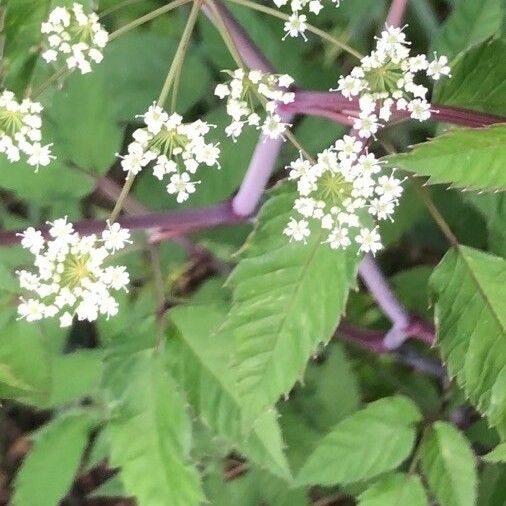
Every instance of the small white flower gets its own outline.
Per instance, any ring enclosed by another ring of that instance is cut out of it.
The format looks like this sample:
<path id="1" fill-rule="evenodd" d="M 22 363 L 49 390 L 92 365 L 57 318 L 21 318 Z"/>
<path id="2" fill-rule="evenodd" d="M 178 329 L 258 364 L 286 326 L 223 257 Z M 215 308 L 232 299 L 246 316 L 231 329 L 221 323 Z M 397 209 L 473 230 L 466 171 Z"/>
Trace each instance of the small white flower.
<path id="1" fill-rule="evenodd" d="M 355 241 L 360 245 L 359 251 L 366 253 L 371 252 L 373 255 L 382 248 L 381 239 L 379 234 L 376 229 L 370 230 L 366 228 L 362 228 L 359 234 L 355 237 Z"/>
<path id="2" fill-rule="evenodd" d="M 107 227 L 102 233 L 102 239 L 104 243 L 105 248 L 113 253 L 124 248 L 127 244 L 131 244 L 130 235 L 129 230 L 123 228 L 117 223 L 110 224 L 109 220 L 107 220 Z"/>
<path id="3" fill-rule="evenodd" d="M 285 22 L 284 26 L 285 34 L 284 39 L 289 36 L 294 38 L 300 35 L 306 40 L 305 32 L 307 28 L 307 22 L 306 24 L 307 16 L 302 14 L 294 13 L 289 17 L 289 20 Z"/>
<path id="4" fill-rule="evenodd" d="M 447 57 L 443 55 L 438 58 L 435 53 L 435 58 L 428 66 L 427 75 L 431 77 L 435 80 L 439 80 L 443 76 L 450 76 L 451 69 L 448 65 L 448 61 Z"/>
<path id="5" fill-rule="evenodd" d="M 190 177 L 188 173 L 185 172 L 181 174 L 175 174 L 170 177 L 170 182 L 167 186 L 167 192 L 170 194 L 178 194 L 176 199 L 178 203 L 182 203 L 188 199 L 189 195 L 195 192 L 195 183 L 190 181 Z"/>
<path id="6" fill-rule="evenodd" d="M 36 230 L 32 227 L 30 227 L 22 233 L 18 234 L 22 239 L 21 242 L 22 247 L 29 250 L 34 255 L 38 254 L 44 245 L 44 239 L 40 231 Z"/>
<path id="7" fill-rule="evenodd" d="M 284 230 L 283 233 L 288 236 L 292 240 L 299 241 L 303 241 L 305 242 L 310 233 L 308 226 L 308 221 L 304 220 L 297 221 L 292 218 Z"/>

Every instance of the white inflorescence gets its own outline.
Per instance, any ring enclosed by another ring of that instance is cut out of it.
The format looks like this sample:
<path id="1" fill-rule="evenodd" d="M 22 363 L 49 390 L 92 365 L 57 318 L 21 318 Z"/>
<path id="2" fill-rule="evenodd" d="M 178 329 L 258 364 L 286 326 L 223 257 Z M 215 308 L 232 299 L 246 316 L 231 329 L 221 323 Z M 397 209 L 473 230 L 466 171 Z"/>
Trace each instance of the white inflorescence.
<path id="1" fill-rule="evenodd" d="M 388 27 L 378 38 L 376 48 L 370 55 L 363 58 L 360 67 L 355 67 L 349 76 L 339 78 L 339 91 L 349 99 L 357 98 L 360 111 L 354 122 L 354 135 L 348 135 L 337 141 L 334 146 L 319 153 L 315 163 L 301 157 L 289 165 L 289 178 L 296 181 L 299 195 L 294 204 L 295 217 L 291 218 L 284 231 L 291 240 L 304 241 L 311 235 L 310 220 L 317 221 L 320 229 L 326 237 L 324 241 L 333 249 L 346 248 L 356 242 L 359 246 L 359 251 L 375 253 L 382 248 L 381 239 L 376 226 L 369 226 L 367 222 L 391 219 L 402 193 L 402 181 L 394 177 L 395 168 L 391 174 L 383 174 L 380 163 L 372 153 L 368 153 L 365 142 L 381 128 L 381 121 L 389 121 L 393 108 L 409 111 L 412 118 L 423 121 L 430 117 L 430 104 L 426 101 L 427 88 L 414 82 L 415 74 L 422 71 L 435 80 L 451 74 L 446 57 L 442 56 L 429 63 L 424 55 L 409 57 L 409 46 L 402 29 Z"/>
<path id="2" fill-rule="evenodd" d="M 74 3 L 70 10 L 63 7 L 57 7 L 50 13 L 47 21 L 42 24 L 41 29 L 42 33 L 47 35 L 47 41 L 48 49 L 42 53 L 42 58 L 49 63 L 58 61 L 60 56 L 64 59 L 68 68 L 72 70 L 77 68 L 83 75 L 92 71 L 91 63 L 100 63 L 103 58 L 103 49 L 108 41 L 108 33 L 99 22 L 99 17 L 95 13 L 85 14 L 82 4 Z"/>
<path id="3" fill-rule="evenodd" d="M 434 80 L 438 80 L 442 76 L 450 76 L 450 68 L 446 57 L 434 55 L 435 61 L 429 62 L 425 55 L 410 56 L 410 44 L 401 28 L 387 27 L 377 39 L 376 49 L 372 53 L 361 60 L 361 65 L 352 69 L 350 75 L 340 78 L 338 84 L 338 90 L 344 96 L 352 100 L 355 96 L 359 98 L 360 115 L 355 120 L 354 128 L 358 131 L 360 137 L 366 138 L 374 135 L 380 126 L 380 122 L 389 120 L 394 110 L 403 111 L 407 110 L 412 118 L 421 121 L 429 119 L 431 114 L 430 105 L 426 98 L 428 91 L 426 87 L 415 82 L 416 74 L 423 72 Z"/>
<path id="4" fill-rule="evenodd" d="M 313 14 L 318 15 L 323 8 L 322 0 L 273 0 L 278 9 L 288 4 L 289 4 L 292 12 L 288 21 L 286 21 L 284 27 L 285 33 L 285 37 L 297 37 L 300 35 L 306 40 L 305 33 L 307 27 L 307 16 L 301 13 L 307 6 L 308 11 Z M 338 8 L 340 4 L 340 0 L 330 0 Z"/>
<path id="5" fill-rule="evenodd" d="M 12 92 L 6 90 L 1 93 L 0 98 L 0 152 L 5 154 L 10 162 L 15 162 L 21 160 L 21 154 L 25 155 L 28 164 L 35 167 L 47 166 L 55 156 L 51 156 L 50 145 L 42 146 L 41 141 L 41 114 L 43 107 L 37 102 L 26 99 L 19 103 Z"/>
<path id="6" fill-rule="evenodd" d="M 184 202 L 196 189 L 196 185 L 200 182 L 190 179 L 202 165 L 210 167 L 215 166 L 219 167 L 219 158 L 220 152 L 218 144 L 205 143 L 205 136 L 213 126 L 201 120 L 183 124 L 181 115 L 174 113 L 170 115 L 154 103 L 143 116 L 146 128 L 137 129 L 133 135 L 134 141 L 128 145 L 128 153 L 122 157 L 121 166 L 128 173 L 127 177 L 136 174 L 153 161 L 153 175 L 161 181 L 166 175 L 170 176 L 166 189 L 169 194 L 175 194 L 178 203 Z"/>
<path id="7" fill-rule="evenodd" d="M 95 321 L 99 315 L 114 316 L 118 311 L 118 305 L 111 291 L 127 290 L 129 275 L 124 266 L 104 266 L 104 262 L 110 255 L 131 243 L 129 231 L 121 228 L 119 224 L 109 224 L 100 237 L 92 235 L 82 237 L 73 230 L 73 225 L 64 218 L 53 221 L 49 230 L 50 240 L 45 240 L 40 232 L 31 227 L 21 234 L 21 244 L 35 256 L 36 273 L 23 270 L 17 272 L 21 288 L 33 294 L 29 299 L 22 298 L 18 308 L 18 315 L 30 322 L 59 316 L 60 327 L 70 326 L 75 315 L 80 320 Z"/>
<path id="8" fill-rule="evenodd" d="M 360 251 L 376 253 L 381 247 L 380 237 L 375 227 L 371 228 L 364 220 L 366 213 L 379 220 L 390 219 L 402 193 L 401 181 L 392 175 L 381 175 L 380 163 L 372 153 L 365 153 L 363 143 L 354 136 L 345 136 L 331 147 L 318 154 L 315 164 L 301 157 L 289 165 L 289 179 L 296 181 L 299 195 L 294 204 L 294 211 L 298 214 L 297 219 L 292 217 L 284 232 L 291 240 L 304 241 L 310 235 L 309 220 L 316 220 L 327 237 L 323 240 L 333 249 L 346 248 L 356 241 L 360 246 Z"/>
<path id="9" fill-rule="evenodd" d="M 294 101 L 294 93 L 287 90 L 294 81 L 289 75 L 279 75 L 264 73 L 259 70 L 251 70 L 247 73 L 242 69 L 238 69 L 233 72 L 227 72 L 232 79 L 227 83 L 218 84 L 214 93 L 221 99 L 227 98 L 227 113 L 231 118 L 231 123 L 225 129 L 226 134 L 235 141 L 246 125 L 252 126 L 260 129 L 265 136 L 274 139 L 282 135 L 289 125 L 283 122 L 280 116 L 276 113 L 276 109 L 279 104 L 287 104 Z M 265 107 L 266 115 L 261 117 L 256 111 L 255 104 Z"/>

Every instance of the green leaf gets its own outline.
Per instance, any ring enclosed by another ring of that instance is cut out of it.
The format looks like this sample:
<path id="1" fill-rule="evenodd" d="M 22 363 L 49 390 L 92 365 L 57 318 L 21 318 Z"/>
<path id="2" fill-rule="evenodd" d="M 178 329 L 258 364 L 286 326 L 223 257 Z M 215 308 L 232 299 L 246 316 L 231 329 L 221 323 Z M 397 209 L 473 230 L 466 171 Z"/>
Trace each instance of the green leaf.
<path id="1" fill-rule="evenodd" d="M 369 479 L 380 474 L 394 469 L 408 457 L 412 450 L 416 437 L 415 425 L 422 417 L 416 405 L 406 397 L 395 396 L 381 399 L 368 405 L 363 409 L 349 416 L 335 426 L 321 441 L 300 471 L 297 481 L 302 484 L 316 484 L 325 485 L 346 484 Z"/>
<path id="2" fill-rule="evenodd" d="M 26 324 L 18 322 L 10 324 L 3 329 L 0 338 L 0 398 L 14 398 L 21 402 L 39 405 L 47 401 L 50 382 L 50 354 L 42 342 L 39 329 L 32 324 Z"/>
<path id="3" fill-rule="evenodd" d="M 464 50 L 473 45 L 483 41 L 496 33 L 499 29 L 501 25 L 503 10 L 503 4 L 502 0 L 461 0 L 457 4 L 441 28 L 432 45 L 431 51 L 436 51 L 447 56 L 451 59 Z"/>
<path id="4" fill-rule="evenodd" d="M 483 455 L 483 460 L 493 463 L 497 463 L 501 462 L 506 463 L 506 441 L 500 444 L 490 452 L 484 456 Z"/>
<path id="5" fill-rule="evenodd" d="M 173 381 L 165 370 L 163 355 L 152 350 L 148 350 L 132 355 L 121 355 L 111 360 L 106 381 L 113 399 L 117 407 L 110 422 L 106 428 L 111 448 L 110 462 L 113 467 L 120 467 L 121 479 L 128 494 L 136 497 L 139 504 L 154 506 L 186 506 L 199 505 L 203 497 L 198 474 L 195 468 L 189 464 L 189 449 L 191 434 L 191 425 L 186 412 L 186 408 Z"/>
<path id="6" fill-rule="evenodd" d="M 80 463 L 83 452 L 87 444 L 89 433 L 93 425 L 93 418 L 89 413 L 82 411 L 63 415 L 51 421 L 36 435 L 35 444 L 25 460 L 15 479 L 13 506 L 57 506 L 67 493 L 71 486 Z"/>
<path id="7" fill-rule="evenodd" d="M 433 424 L 428 434 L 424 439 L 421 450 L 421 467 L 430 488 L 441 506 L 472 506 L 476 503 L 477 487 L 477 478 L 474 455 L 469 443 L 465 437 L 454 427 L 450 423 L 440 421 Z"/>
<path id="8" fill-rule="evenodd" d="M 238 383 L 238 390 L 244 410 L 245 421 L 253 419 L 267 407 L 275 403 L 281 395 L 287 393 L 302 375 L 308 360 L 319 344 L 330 339 L 344 310 L 349 290 L 355 279 L 360 258 L 355 251 L 333 251 L 323 243 L 319 232 L 314 232 L 306 244 L 290 243 L 282 232 L 288 222 L 295 196 L 289 185 L 281 185 L 261 210 L 255 230 L 247 241 L 242 259 L 233 272 L 228 282 L 233 288 L 233 306 L 221 330 L 232 336 L 236 344 L 235 366 Z"/>
<path id="9" fill-rule="evenodd" d="M 5 87 L 21 96 L 30 79 L 38 57 L 39 50 L 38 45 L 42 38 L 40 26 L 47 16 L 51 5 L 51 0 L 8 0 L 4 3 L 6 10 L 4 33 L 5 37 L 5 44 L 4 55 L 5 59 L 2 63 L 5 67 L 7 77 Z"/>
<path id="10" fill-rule="evenodd" d="M 489 128 L 471 129 L 454 129 L 428 142 L 416 145 L 410 152 L 390 156 L 386 158 L 389 164 L 420 175 L 429 177 L 429 183 L 449 183 L 453 186 L 466 189 L 493 191 L 506 189 L 506 172 L 504 168 L 506 161 L 506 124 L 500 124 Z"/>
<path id="11" fill-rule="evenodd" d="M 501 434 L 506 435 L 506 332 L 506 260 L 464 246 L 460 246 L 447 253 L 432 275 L 430 282 L 435 301 L 435 317 L 439 345 L 450 374 L 456 377 L 458 383 L 469 398 L 488 419 L 490 425 L 495 426 Z"/>
<path id="12" fill-rule="evenodd" d="M 121 147 L 122 133 L 113 104 L 107 92 L 108 88 L 107 77 L 103 67 L 99 67 L 91 73 L 83 76 L 78 73 L 74 73 L 65 84 L 64 90 L 55 94 L 52 100 L 51 106 L 47 111 L 54 130 L 54 150 L 60 160 L 66 162 L 71 161 L 80 168 L 90 173 L 105 174 L 112 163 Z"/>
<path id="13" fill-rule="evenodd" d="M 51 385 L 48 403 L 48 406 L 56 406 L 91 395 L 97 391 L 101 381 L 103 366 L 101 354 L 98 350 L 80 350 L 75 352 L 56 357 L 52 360 L 51 367 Z"/>
<path id="14" fill-rule="evenodd" d="M 393 473 L 378 481 L 365 491 L 358 497 L 358 506 L 424 506 L 428 505 L 428 499 L 419 477 L 415 475 L 409 475 L 401 473 Z"/>
<path id="15" fill-rule="evenodd" d="M 233 351 L 233 343 L 228 340 L 226 334 L 215 334 L 214 330 L 223 320 L 226 311 L 216 305 L 179 306 L 170 312 L 170 316 L 179 331 L 168 342 L 168 353 L 175 367 L 174 374 L 184 386 L 190 401 L 203 421 L 217 434 L 230 440 L 243 452 L 258 465 L 285 479 L 291 479 L 290 471 L 283 450 L 283 444 L 275 410 L 267 412 L 256 420 L 250 433 L 246 436 L 242 431 L 240 422 L 241 406 L 235 388 L 235 380 L 232 369 L 226 366 L 231 362 Z"/>
<path id="16" fill-rule="evenodd" d="M 506 58 L 506 39 L 485 42 L 460 55 L 458 59 L 452 65 L 452 78 L 440 80 L 434 91 L 433 103 L 455 106 L 506 117 L 506 69 L 503 63 Z M 476 2 L 477 6 L 483 2 Z"/>
<path id="17" fill-rule="evenodd" d="M 467 198 L 479 211 L 486 222 L 488 235 L 488 248 L 491 253 L 501 256 L 506 257 L 506 228 L 504 224 L 506 221 L 506 193 L 502 193 L 486 194 L 469 194 Z"/>
<path id="18" fill-rule="evenodd" d="M 103 70 L 108 86 L 109 93 L 105 96 L 110 104 L 116 111 L 118 117 L 125 121 L 132 121 L 137 114 L 143 114 L 158 97 L 174 54 L 179 38 L 163 36 L 147 31 L 126 34 L 108 44 L 104 54 Z M 201 56 L 190 48 L 186 56 L 183 64 L 178 96 L 177 111 L 182 115 L 201 98 L 209 88 L 210 82 L 210 76 L 206 65 Z"/>

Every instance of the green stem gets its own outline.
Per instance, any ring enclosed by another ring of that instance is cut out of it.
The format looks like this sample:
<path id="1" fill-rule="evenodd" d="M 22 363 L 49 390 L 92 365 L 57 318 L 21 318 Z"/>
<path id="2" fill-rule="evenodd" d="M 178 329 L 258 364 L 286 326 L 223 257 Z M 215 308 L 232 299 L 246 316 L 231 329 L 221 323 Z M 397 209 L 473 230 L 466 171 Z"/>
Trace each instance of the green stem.
<path id="1" fill-rule="evenodd" d="M 135 175 L 128 173 L 128 174 L 117 201 L 116 202 L 110 217 L 110 222 L 113 223 L 118 217 L 122 209 L 124 202 L 127 197 L 129 192 L 133 185 L 135 179 Z"/>
<path id="2" fill-rule="evenodd" d="M 308 23 L 306 25 L 308 31 L 344 50 L 359 60 L 363 59 L 363 55 L 345 43 L 333 37 L 324 31 Z M 285 21 L 289 21 L 289 16 L 275 9 L 247 0 L 227 0 L 229 1 L 243 6 L 248 8 L 262 12 Z"/>
<path id="3" fill-rule="evenodd" d="M 172 62 L 157 103 L 161 108 L 165 102 L 170 91 L 175 78 L 183 63 L 186 51 L 189 45 L 191 37 L 201 6 L 203 0 L 194 0 L 193 5 L 180 41 Z"/>
<path id="4" fill-rule="evenodd" d="M 209 10 L 214 18 L 215 23 L 215 27 L 218 31 L 230 54 L 239 68 L 245 69 L 246 66 L 241 57 L 239 52 L 227 27 L 223 20 L 223 19 L 213 0 L 207 0 L 206 4 Z"/>
<path id="5" fill-rule="evenodd" d="M 190 2 L 192 0 L 174 0 L 168 4 L 152 11 L 149 13 L 127 24 L 115 31 L 111 33 L 109 37 L 109 42 L 117 38 L 127 32 L 141 25 L 154 19 L 159 16 L 172 10 L 180 6 Z"/>
<path id="6" fill-rule="evenodd" d="M 456 237 L 451 230 L 449 226 L 435 205 L 431 198 L 427 189 L 418 182 L 414 177 L 410 176 L 410 178 L 413 183 L 415 189 L 427 208 L 432 217 L 444 235 L 453 247 L 458 247 L 459 243 Z"/>

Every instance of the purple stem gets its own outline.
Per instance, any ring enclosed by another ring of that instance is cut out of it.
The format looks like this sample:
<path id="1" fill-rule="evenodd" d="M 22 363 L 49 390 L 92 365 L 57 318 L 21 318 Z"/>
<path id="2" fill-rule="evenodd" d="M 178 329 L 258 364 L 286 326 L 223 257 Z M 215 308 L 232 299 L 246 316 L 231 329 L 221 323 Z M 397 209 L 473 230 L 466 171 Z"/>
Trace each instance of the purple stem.
<path id="1" fill-rule="evenodd" d="M 295 114 L 306 114 L 329 118 L 339 123 L 343 123 L 342 116 L 346 117 L 358 114 L 358 101 L 345 98 L 340 93 L 334 92 L 328 92 L 297 90 L 294 102 L 288 104 L 284 104 L 279 108 L 283 111 Z M 474 127 L 483 127 L 499 123 L 506 122 L 506 118 L 490 114 L 470 110 L 463 108 L 437 104 L 431 104 L 432 115 L 431 118 L 435 121 L 455 124 L 463 126 Z M 409 117 L 408 111 L 396 111 L 393 120 L 396 120 Z"/>
<path id="2" fill-rule="evenodd" d="M 234 213 L 230 200 L 213 206 L 178 210 L 161 213 L 150 213 L 139 215 L 127 215 L 120 217 L 117 221 L 123 227 L 133 230 L 158 228 L 172 231 L 174 236 L 226 224 L 232 225 L 244 221 L 246 217 L 238 216 Z M 74 223 L 74 229 L 81 234 L 85 235 L 99 233 L 105 229 L 107 223 L 103 220 L 89 219 Z M 23 231 L 12 231 L 0 232 L 0 245 L 5 246 L 17 244 L 21 239 L 18 234 Z M 49 224 L 37 227 L 45 236 L 48 232 Z"/>
<path id="3" fill-rule="evenodd" d="M 242 217 L 247 217 L 254 213 L 263 194 L 276 164 L 284 139 L 280 138 L 274 139 L 261 135 L 254 152 L 244 178 L 238 191 L 232 201 L 232 207 L 235 214 Z M 217 0 L 215 4 L 224 25 L 228 31 L 244 63 L 250 68 L 258 69 L 268 73 L 273 73 L 274 69 L 245 31 L 236 21 L 225 6 Z M 289 123 L 293 116 L 292 112 L 278 111 L 282 122 Z M 205 11 L 212 22 L 216 23 L 212 12 L 207 7 Z"/>
<path id="4" fill-rule="evenodd" d="M 404 16 L 407 6 L 407 0 L 393 0 L 387 15 L 385 24 L 388 26 L 396 27 L 400 25 Z"/>

